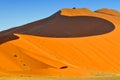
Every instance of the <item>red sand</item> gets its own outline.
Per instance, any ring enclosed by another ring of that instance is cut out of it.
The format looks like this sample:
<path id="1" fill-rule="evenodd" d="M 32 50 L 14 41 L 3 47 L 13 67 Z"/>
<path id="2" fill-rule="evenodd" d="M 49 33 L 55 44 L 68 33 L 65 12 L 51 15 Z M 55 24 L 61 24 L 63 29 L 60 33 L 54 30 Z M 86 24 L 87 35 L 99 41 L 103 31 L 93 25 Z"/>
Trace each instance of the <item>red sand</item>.
<path id="1" fill-rule="evenodd" d="M 92 73 L 101 72 L 116 73 L 120 73 L 120 61 L 119 63 L 120 55 L 120 51 L 119 47 L 120 47 L 119 43 L 120 39 L 119 37 L 120 31 L 119 25 L 120 25 L 119 21 L 120 19 L 118 16 L 120 13 L 112 10 L 106 9 L 96 10 L 98 11 L 93 12 L 85 8 L 79 9 L 67 9 L 62 9 L 62 10 L 45 19 L 37 21 L 7 30 L 0 32 L 0 54 L 1 58 L 0 63 L 0 75 L 21 75 L 26 76 L 28 75 L 33 76 L 37 75 L 38 76 L 58 75 L 69 76 L 96 76 Z M 110 11 L 110 14 L 107 13 Z"/>

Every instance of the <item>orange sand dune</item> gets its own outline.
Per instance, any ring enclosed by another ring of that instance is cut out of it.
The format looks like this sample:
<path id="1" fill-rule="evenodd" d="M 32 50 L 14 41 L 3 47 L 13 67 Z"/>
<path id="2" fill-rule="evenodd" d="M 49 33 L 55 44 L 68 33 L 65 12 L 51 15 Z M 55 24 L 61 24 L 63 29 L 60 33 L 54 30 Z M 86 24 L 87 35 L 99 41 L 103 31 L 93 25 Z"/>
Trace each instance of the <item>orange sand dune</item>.
<path id="1" fill-rule="evenodd" d="M 94 11 L 96 12 L 106 14 L 113 16 L 119 16 L 120 18 L 120 12 L 117 11 L 112 9 L 103 8 L 99 10 Z"/>
<path id="2" fill-rule="evenodd" d="M 120 34 L 120 30 L 119 26 L 120 26 L 119 20 L 120 20 L 119 14 L 120 13 L 113 10 L 104 9 L 93 12 L 85 8 L 79 9 L 70 9 L 66 8 L 45 19 L 37 21 L 17 27 L 7 30 L 0 32 L 0 65 L 0 75 L 9 75 L 36 76 L 34 75 L 41 76 L 55 75 L 70 76 L 94 76 L 96 75 L 92 73 L 101 72 L 112 73 L 116 73 L 116 74 L 120 73 L 120 61 L 119 63 L 120 55 L 120 48 L 119 50 L 120 44 L 119 45 L 120 40 L 119 35 Z M 109 10 L 111 15 L 108 14 Z"/>

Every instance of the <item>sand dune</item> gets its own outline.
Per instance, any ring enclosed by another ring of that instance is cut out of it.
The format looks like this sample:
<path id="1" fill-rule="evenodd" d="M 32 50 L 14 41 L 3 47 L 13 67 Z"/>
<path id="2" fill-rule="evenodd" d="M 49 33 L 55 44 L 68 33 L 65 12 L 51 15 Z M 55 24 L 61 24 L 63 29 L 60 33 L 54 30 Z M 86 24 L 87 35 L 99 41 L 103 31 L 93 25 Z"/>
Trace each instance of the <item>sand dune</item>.
<path id="1" fill-rule="evenodd" d="M 17 75 L 18 76 L 58 76 L 62 75 L 63 76 L 97 76 L 97 74 L 95 74 L 100 72 L 102 76 L 106 75 L 115 74 L 119 74 L 120 72 L 120 61 L 119 63 L 120 56 L 119 51 L 120 53 L 119 44 L 120 40 L 119 35 L 120 33 L 119 12 L 115 11 L 116 10 L 103 9 L 93 12 L 88 9 L 84 8 L 80 9 L 70 9 L 66 8 L 57 12 L 51 16 L 45 19 L 37 21 L 17 27 L 7 30 L 0 32 L 0 65 L 0 75 L 3 76 Z"/>
<path id="2" fill-rule="evenodd" d="M 116 10 L 104 8 L 94 11 L 96 12 L 109 15 L 113 16 L 117 16 L 120 17 L 120 12 Z"/>

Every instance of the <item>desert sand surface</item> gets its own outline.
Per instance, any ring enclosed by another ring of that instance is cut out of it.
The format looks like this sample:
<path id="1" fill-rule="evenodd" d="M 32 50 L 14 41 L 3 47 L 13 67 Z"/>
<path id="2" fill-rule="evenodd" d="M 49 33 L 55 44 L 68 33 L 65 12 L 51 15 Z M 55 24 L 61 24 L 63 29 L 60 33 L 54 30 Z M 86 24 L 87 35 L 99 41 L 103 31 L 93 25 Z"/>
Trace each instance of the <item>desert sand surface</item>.
<path id="1" fill-rule="evenodd" d="M 102 77 L 104 76 L 90 77 L 75 77 L 67 76 L 69 77 L 61 76 L 49 76 L 45 77 L 47 76 L 44 76 L 40 77 L 0 77 L 0 80 L 120 80 L 120 76 L 110 76 Z"/>
<path id="2" fill-rule="evenodd" d="M 85 8 L 76 8 L 74 9 L 66 8 L 57 12 L 51 16 L 47 18 L 37 21 L 20 26 L 16 27 L 3 31 L 0 32 L 0 76 L 21 76 L 19 77 L 14 77 L 16 78 L 20 78 L 24 80 L 23 78 L 30 78 L 27 80 L 32 80 L 34 76 L 46 76 L 57 76 L 55 78 L 59 80 L 74 80 L 72 79 L 77 80 L 83 77 L 86 77 L 81 79 L 82 80 L 105 80 L 107 79 L 112 80 L 116 80 L 120 77 L 119 76 L 115 76 L 120 74 L 120 43 L 120 36 L 119 38 L 120 30 L 120 22 L 119 24 L 120 16 L 120 12 L 113 10 L 104 8 L 99 10 L 93 11 L 90 10 Z M 54 80 L 53 77 L 52 78 L 46 77 L 47 78 L 42 77 L 45 78 L 42 80 Z M 66 76 L 77 76 L 77 78 L 75 77 L 71 78 Z M 7 77 L 1 77 L 2 79 L 7 80 Z M 31 76 L 29 77 L 20 77 L 22 76 Z M 61 77 L 61 76 L 65 76 L 65 77 Z"/>

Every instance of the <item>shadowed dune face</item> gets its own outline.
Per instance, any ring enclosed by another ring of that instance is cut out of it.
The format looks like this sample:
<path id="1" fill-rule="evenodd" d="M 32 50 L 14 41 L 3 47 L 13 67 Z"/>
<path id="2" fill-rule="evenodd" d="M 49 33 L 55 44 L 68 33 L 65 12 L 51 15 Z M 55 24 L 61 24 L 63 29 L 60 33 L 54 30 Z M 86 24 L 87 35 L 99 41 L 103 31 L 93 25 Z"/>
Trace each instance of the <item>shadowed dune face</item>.
<path id="1" fill-rule="evenodd" d="M 5 36 L 0 36 L 0 40 L 1 38 L 0 43 L 1 44 L 8 41 L 17 39 L 20 38 L 14 35 L 7 35 Z"/>
<path id="2" fill-rule="evenodd" d="M 27 35 L 27 31 L 38 28 L 41 28 L 39 26 L 43 24 L 44 23 L 46 23 L 50 20 L 55 17 L 58 12 L 49 17 L 44 19 L 33 22 L 20 26 L 16 27 L 6 30 L 0 32 L 0 44 L 4 43 L 5 42 L 13 40 L 18 39 L 18 37 L 12 34 L 17 33 L 21 33 L 25 32 Z"/>
<path id="3" fill-rule="evenodd" d="M 104 19 L 90 16 L 82 16 L 72 17 L 60 16 L 56 18 L 51 21 L 45 25 L 41 29 L 40 28 L 38 32 L 38 30 L 34 30 L 37 32 L 32 31 L 32 33 L 29 33 L 27 34 L 34 35 L 48 37 L 64 38 L 80 37 L 84 37 L 98 35 L 104 34 L 110 32 L 115 28 L 113 24 L 110 22 Z"/>
<path id="4" fill-rule="evenodd" d="M 20 27 L 18 27 L 8 30 L 2 32 L 0 33 L 4 35 L 2 36 L 1 34 L 0 39 L 1 39 L 0 44 L 1 44 L 8 41 L 13 40 L 18 38 L 14 36 L 13 33 L 19 33 L 31 35 L 38 36 L 49 37 L 62 38 L 66 38 L 83 37 L 92 36 L 104 34 L 108 33 L 114 30 L 115 26 L 111 22 L 101 18 L 90 16 L 71 16 L 73 17 L 68 16 L 64 16 L 60 15 L 60 11 L 50 17 L 42 20 L 27 24 Z M 7 36 L 8 36 L 7 38 L 3 38 Z"/>

